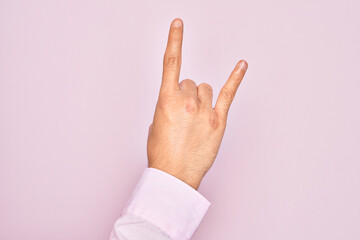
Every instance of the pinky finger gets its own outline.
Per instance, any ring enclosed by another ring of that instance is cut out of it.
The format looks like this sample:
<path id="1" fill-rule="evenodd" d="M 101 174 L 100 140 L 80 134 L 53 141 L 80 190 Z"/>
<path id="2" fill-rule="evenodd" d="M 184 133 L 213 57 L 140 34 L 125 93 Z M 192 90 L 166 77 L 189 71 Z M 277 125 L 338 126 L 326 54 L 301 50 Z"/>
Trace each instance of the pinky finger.
<path id="1" fill-rule="evenodd" d="M 225 84 L 222 88 L 220 92 L 215 106 L 215 110 L 220 117 L 222 119 L 226 119 L 229 110 L 238 88 L 244 76 L 248 66 L 247 62 L 244 60 L 240 60 L 237 64 L 235 68 L 232 72 L 230 76 Z"/>

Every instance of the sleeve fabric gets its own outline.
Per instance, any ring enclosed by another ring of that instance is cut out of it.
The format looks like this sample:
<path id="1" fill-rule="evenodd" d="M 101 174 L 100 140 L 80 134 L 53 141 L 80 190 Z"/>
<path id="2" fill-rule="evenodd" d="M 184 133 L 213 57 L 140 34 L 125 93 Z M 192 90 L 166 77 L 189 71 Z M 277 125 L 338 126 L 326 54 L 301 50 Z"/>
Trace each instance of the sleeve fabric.
<path id="1" fill-rule="evenodd" d="M 143 173 L 128 202 L 121 216 L 114 225 L 110 240 L 138 240 L 149 239 L 164 240 L 162 239 L 185 240 L 190 239 L 205 215 L 211 203 L 197 191 L 184 182 L 173 176 L 160 170 L 153 168 L 147 168 Z"/>

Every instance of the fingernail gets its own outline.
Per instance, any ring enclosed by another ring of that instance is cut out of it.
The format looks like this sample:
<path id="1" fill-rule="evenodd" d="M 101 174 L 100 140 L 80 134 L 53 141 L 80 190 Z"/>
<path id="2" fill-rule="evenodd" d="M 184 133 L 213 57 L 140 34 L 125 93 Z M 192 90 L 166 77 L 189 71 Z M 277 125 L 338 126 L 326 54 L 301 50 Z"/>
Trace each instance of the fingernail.
<path id="1" fill-rule="evenodd" d="M 247 70 L 248 65 L 246 61 L 245 60 L 241 60 L 238 65 L 238 69 L 237 70 L 238 72 L 242 70 Z"/>
<path id="2" fill-rule="evenodd" d="M 178 28 L 182 27 L 182 20 L 178 18 L 174 20 L 172 24 L 174 26 L 172 27 Z"/>

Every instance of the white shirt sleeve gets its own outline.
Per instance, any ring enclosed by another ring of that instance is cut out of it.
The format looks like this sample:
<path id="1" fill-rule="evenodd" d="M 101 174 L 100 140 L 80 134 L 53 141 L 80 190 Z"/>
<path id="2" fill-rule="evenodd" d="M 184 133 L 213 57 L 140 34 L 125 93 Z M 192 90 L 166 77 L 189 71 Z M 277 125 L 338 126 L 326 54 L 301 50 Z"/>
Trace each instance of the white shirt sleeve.
<path id="1" fill-rule="evenodd" d="M 124 214 L 117 220 L 112 231 L 111 235 L 110 240 L 143 240 L 147 239 L 152 240 L 171 240 L 171 238 L 154 225 L 145 220 L 140 217 L 134 216 L 130 214 Z"/>
<path id="2" fill-rule="evenodd" d="M 169 174 L 154 168 L 146 168 L 126 206 L 121 217 L 114 223 L 114 228 L 111 234 L 110 240 L 134 240 L 155 239 L 164 240 L 162 239 L 186 240 L 190 239 L 206 213 L 211 203 L 206 199 L 197 191 L 184 182 Z"/>

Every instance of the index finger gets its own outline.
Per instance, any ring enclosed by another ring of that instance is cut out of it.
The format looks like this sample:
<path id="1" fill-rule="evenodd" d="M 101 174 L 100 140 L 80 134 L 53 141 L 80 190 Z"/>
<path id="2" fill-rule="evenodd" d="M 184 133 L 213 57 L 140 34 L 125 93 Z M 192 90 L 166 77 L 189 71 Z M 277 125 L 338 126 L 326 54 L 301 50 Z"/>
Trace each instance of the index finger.
<path id="1" fill-rule="evenodd" d="M 161 89 L 170 91 L 175 90 L 179 90 L 179 79 L 181 64 L 181 54 L 183 34 L 183 21 L 179 18 L 177 18 L 172 21 L 170 28 L 167 45 L 163 61 L 163 71 Z"/>

